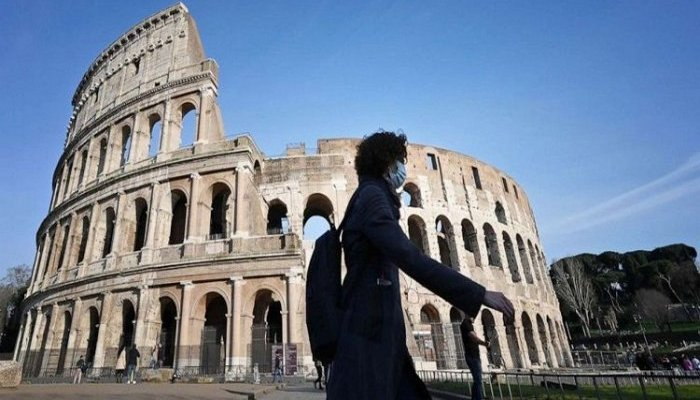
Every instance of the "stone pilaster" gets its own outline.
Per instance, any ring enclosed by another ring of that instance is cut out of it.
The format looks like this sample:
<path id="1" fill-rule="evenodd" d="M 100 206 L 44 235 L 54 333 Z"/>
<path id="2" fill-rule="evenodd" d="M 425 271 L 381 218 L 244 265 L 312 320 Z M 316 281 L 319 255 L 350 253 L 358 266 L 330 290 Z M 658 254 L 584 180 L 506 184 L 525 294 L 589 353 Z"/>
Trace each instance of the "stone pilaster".
<path id="1" fill-rule="evenodd" d="M 191 281 L 183 281 L 179 283 L 182 287 L 182 294 L 181 311 L 179 319 L 179 325 L 177 349 L 177 353 L 175 363 L 175 368 L 182 368 L 190 365 L 192 356 L 190 355 L 191 343 L 190 333 L 191 323 L 192 291 L 194 286 Z"/>
<path id="2" fill-rule="evenodd" d="M 198 218 L 200 182 L 201 176 L 197 173 L 190 174 L 190 182 L 191 186 L 187 222 L 187 242 L 194 242 L 201 240 L 198 223 L 200 222 Z"/>
<path id="3" fill-rule="evenodd" d="M 113 306 L 113 295 L 110 291 L 102 294 L 102 300 L 100 316 L 100 321 L 93 363 L 93 367 L 100 368 L 104 366 L 105 356 L 105 340 L 107 332 L 110 328 L 109 323 Z"/>

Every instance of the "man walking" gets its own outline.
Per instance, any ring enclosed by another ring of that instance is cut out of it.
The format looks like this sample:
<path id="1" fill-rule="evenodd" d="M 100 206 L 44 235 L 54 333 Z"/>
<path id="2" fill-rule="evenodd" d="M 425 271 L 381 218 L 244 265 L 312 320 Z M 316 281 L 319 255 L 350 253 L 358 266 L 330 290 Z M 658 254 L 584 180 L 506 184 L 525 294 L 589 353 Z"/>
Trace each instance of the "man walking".
<path id="1" fill-rule="evenodd" d="M 471 400 L 483 400 L 483 393 L 482 372 L 480 355 L 478 346 L 482 345 L 488 348 L 490 343 L 479 338 L 475 333 L 473 325 L 474 319 L 471 317 L 465 317 L 461 323 L 460 328 L 466 361 L 473 378 L 473 383 L 471 393 Z"/>
<path id="2" fill-rule="evenodd" d="M 128 377 L 127 375 L 128 384 L 135 384 L 135 377 L 136 369 L 138 362 L 139 357 L 140 359 L 140 354 L 133 343 L 127 354 L 127 369 Z"/>
<path id="3" fill-rule="evenodd" d="M 87 364 L 84 359 L 83 355 L 82 354 L 76 364 L 76 368 L 74 373 L 74 377 L 73 384 L 80 384 L 81 382 L 82 376 L 87 370 Z"/>

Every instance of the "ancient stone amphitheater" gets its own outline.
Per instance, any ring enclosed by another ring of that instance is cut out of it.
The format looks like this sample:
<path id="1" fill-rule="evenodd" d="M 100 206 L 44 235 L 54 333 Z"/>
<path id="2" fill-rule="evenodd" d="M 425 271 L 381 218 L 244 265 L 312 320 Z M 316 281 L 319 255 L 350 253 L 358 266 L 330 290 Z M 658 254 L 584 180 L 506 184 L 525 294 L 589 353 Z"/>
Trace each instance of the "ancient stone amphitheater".
<path id="1" fill-rule="evenodd" d="M 239 375 L 250 371 L 254 363 L 267 372 L 275 353 L 282 352 L 287 374 L 300 374 L 312 366 L 304 315 L 305 268 L 314 242 L 302 234 L 310 218 L 339 221 L 357 182 L 352 163 L 358 139 L 321 139 L 313 151 L 301 145 L 288 146 L 284 156 L 266 157 L 249 134 L 226 136 L 217 102 L 218 63 L 206 58 L 194 20 L 184 5 L 177 4 L 141 21 L 108 46 L 90 66 L 76 89 L 64 150 L 54 171 L 50 209 L 37 232 L 37 251 L 15 357 L 23 366 L 24 377 L 60 375 L 74 366 L 79 356 L 84 354 L 95 374 L 112 372 L 123 349 L 135 343 L 146 366 L 153 357 L 164 368 L 176 368 L 183 373 Z M 491 288 L 506 292 L 516 305 L 517 319 L 513 325 L 504 325 L 501 315 L 483 308 L 475 324 L 479 332 L 495 344 L 481 356 L 495 368 L 556 367 L 572 363 L 557 301 L 547 275 L 536 223 L 525 191 L 509 175 L 472 157 L 425 145 L 411 144 L 401 223 L 411 240 L 430 256 Z M 457 328 L 458 311 L 403 275 L 403 290 L 408 344 L 419 369 L 465 369 Z"/>

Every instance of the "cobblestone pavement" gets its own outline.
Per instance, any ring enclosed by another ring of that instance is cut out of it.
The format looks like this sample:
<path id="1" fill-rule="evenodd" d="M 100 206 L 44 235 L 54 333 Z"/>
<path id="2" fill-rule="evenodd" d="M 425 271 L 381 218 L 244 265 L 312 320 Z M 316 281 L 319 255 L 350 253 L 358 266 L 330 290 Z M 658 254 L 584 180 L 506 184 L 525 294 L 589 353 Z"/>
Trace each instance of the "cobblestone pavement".
<path id="1" fill-rule="evenodd" d="M 0 388 L 0 400 L 46 400 L 103 399 L 107 400 L 118 399 L 139 400 L 178 399 L 189 400 L 193 399 L 212 400 L 245 400 L 246 396 L 233 393 L 240 388 L 234 384 L 139 384 L 135 385 L 117 384 L 83 384 L 79 385 L 63 384 L 48 384 L 44 385 L 22 385 L 17 389 L 4 390 Z M 325 400 L 325 392 L 314 389 L 312 383 L 305 383 L 258 395 L 255 399 L 270 400 Z"/>

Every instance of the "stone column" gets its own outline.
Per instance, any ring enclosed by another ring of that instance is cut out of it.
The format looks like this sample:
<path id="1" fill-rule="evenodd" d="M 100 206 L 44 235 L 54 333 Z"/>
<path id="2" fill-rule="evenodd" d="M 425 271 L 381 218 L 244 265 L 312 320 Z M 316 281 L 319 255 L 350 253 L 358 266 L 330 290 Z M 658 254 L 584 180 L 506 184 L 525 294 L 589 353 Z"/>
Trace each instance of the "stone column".
<path id="1" fill-rule="evenodd" d="M 39 348 L 41 345 L 41 339 L 45 317 L 42 311 L 42 306 L 37 306 L 35 309 L 36 321 L 33 329 L 31 333 L 30 342 L 27 351 L 29 355 L 28 361 L 31 365 L 28 365 L 32 374 L 35 367 L 37 353 L 41 350 Z"/>
<path id="2" fill-rule="evenodd" d="M 21 357 L 22 359 L 26 352 L 30 333 L 31 325 L 33 319 L 30 311 L 24 314 L 23 319 L 22 328 L 15 346 L 15 349 L 13 359 L 21 365 L 22 363 Z"/>
<path id="3" fill-rule="evenodd" d="M 136 326 L 134 330 L 134 343 L 141 349 L 142 357 L 141 361 L 142 365 L 148 365 L 144 363 L 146 359 L 146 354 L 150 354 L 150 348 L 151 344 L 147 337 L 147 329 L 146 325 L 147 321 L 148 295 L 149 289 L 148 285 L 140 285 L 137 295 L 138 297 L 138 309 L 136 319 Z"/>
<path id="4" fill-rule="evenodd" d="M 28 291 L 29 294 L 33 293 L 36 289 L 38 279 L 40 275 L 41 263 L 41 259 L 43 256 L 44 249 L 46 241 L 46 235 L 44 234 L 41 238 L 37 250 L 33 264 L 33 269 L 30 287 Z"/>
<path id="5" fill-rule="evenodd" d="M 90 225 L 88 232 L 87 244 L 84 259 L 84 263 L 88 264 L 93 261 L 93 253 L 94 249 L 95 235 L 97 230 L 99 215 L 99 207 L 97 203 L 93 203 L 90 217 L 89 221 Z"/>
<path id="6" fill-rule="evenodd" d="M 542 344 L 539 332 L 539 327 L 535 318 L 533 322 L 532 336 L 534 341 L 538 356 L 540 366 L 543 366 L 547 361 Z"/>
<path id="7" fill-rule="evenodd" d="M 70 357 L 66 356 L 65 361 L 64 368 L 69 368 L 74 365 L 77 361 L 76 357 L 79 357 L 78 350 L 80 344 L 78 340 L 80 336 L 81 318 L 85 317 L 89 319 L 89 315 L 85 316 L 82 315 L 82 301 L 79 297 L 74 300 L 73 305 L 71 325 L 67 347 L 67 352 L 70 352 L 71 356 Z"/>
<path id="8" fill-rule="evenodd" d="M 183 281 L 179 283 L 182 287 L 182 297 L 180 319 L 177 348 L 176 368 L 180 368 L 189 366 L 191 358 L 189 353 L 191 342 L 189 335 L 189 333 L 191 322 L 191 308 L 193 283 L 190 281 Z"/>
<path id="9" fill-rule="evenodd" d="M 117 192 L 115 223 L 112 240 L 112 256 L 115 257 L 119 255 L 122 249 L 123 242 L 122 244 L 121 232 L 124 227 L 124 211 L 126 204 L 125 197 L 125 193 L 121 188 Z"/>
<path id="10" fill-rule="evenodd" d="M 300 311 L 298 308 L 302 282 L 300 272 L 291 272 L 286 274 L 287 282 L 287 288 L 288 318 L 287 322 L 288 328 L 288 338 L 289 343 L 300 343 L 300 336 L 299 315 Z"/>
<path id="11" fill-rule="evenodd" d="M 556 344 L 554 341 L 555 339 L 551 335 L 546 319 L 544 320 L 546 341 L 548 344 L 547 349 L 543 350 L 549 352 L 549 356 L 552 362 L 549 366 L 551 368 L 559 368 L 559 359 L 557 356 L 555 348 Z"/>
<path id="12" fill-rule="evenodd" d="M 199 189 L 201 176 L 197 173 L 190 174 L 190 181 L 191 185 L 187 223 L 187 242 L 193 242 L 200 241 L 198 225 Z"/>
<path id="13" fill-rule="evenodd" d="M 171 126 L 172 124 L 172 105 L 170 100 L 165 101 L 162 125 L 161 144 L 159 153 L 167 153 L 178 149 L 179 142 L 177 141 L 173 130 Z"/>
<path id="14" fill-rule="evenodd" d="M 232 350 L 232 316 L 233 314 L 229 312 L 225 314 L 226 318 L 226 328 L 225 351 L 225 372 L 228 373 L 232 368 L 231 356 Z"/>
<path id="15" fill-rule="evenodd" d="M 54 347 L 55 330 L 56 326 L 56 321 L 58 318 L 59 307 L 57 303 L 54 303 L 52 306 L 48 329 L 47 339 L 45 343 L 45 348 L 43 349 L 42 363 L 40 371 L 42 375 L 46 373 L 51 353 Z"/>
<path id="16" fill-rule="evenodd" d="M 231 321 L 232 343 L 232 365 L 238 367 L 245 366 L 245 349 L 243 348 L 242 331 L 242 295 L 243 287 L 246 283 L 242 276 L 234 276 L 230 278 L 231 289 L 232 317 Z"/>
<path id="17" fill-rule="evenodd" d="M 239 162 L 236 168 L 236 209 L 238 213 L 235 217 L 235 235 L 247 237 L 251 230 L 250 226 L 251 224 L 249 212 L 251 208 L 250 199 L 250 195 L 248 192 L 250 184 L 251 167 L 249 163 Z"/>
<path id="18" fill-rule="evenodd" d="M 504 368 L 507 366 L 511 369 L 515 363 L 512 359 L 510 351 L 510 345 L 508 342 L 508 337 L 506 333 L 505 326 L 496 322 L 495 330 L 497 335 L 500 351 L 501 360 L 498 360 Z"/>
<path id="19" fill-rule="evenodd" d="M 105 337 L 109 328 L 109 321 L 111 316 L 113 295 L 110 291 L 102 294 L 102 300 L 100 316 L 100 321 L 93 363 L 93 367 L 100 368 L 104 366 L 105 352 Z"/>
<path id="20" fill-rule="evenodd" d="M 151 191 L 148 209 L 148 215 L 146 231 L 146 236 L 144 246 L 141 251 L 141 257 L 140 264 L 146 264 L 151 262 L 153 249 L 156 248 L 155 241 L 156 228 L 158 216 L 158 209 L 155 204 L 157 198 L 156 194 L 160 186 L 158 182 L 153 182 L 151 185 Z"/>

